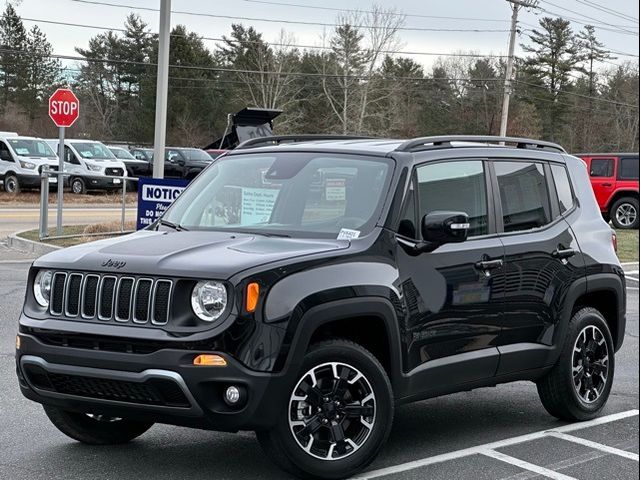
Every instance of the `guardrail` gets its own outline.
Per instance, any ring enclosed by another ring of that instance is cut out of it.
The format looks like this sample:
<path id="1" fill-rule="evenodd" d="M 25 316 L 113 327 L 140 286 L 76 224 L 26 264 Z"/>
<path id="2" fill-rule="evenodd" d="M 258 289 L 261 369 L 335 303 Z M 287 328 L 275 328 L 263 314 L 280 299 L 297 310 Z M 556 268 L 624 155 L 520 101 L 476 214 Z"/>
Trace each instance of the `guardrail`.
<path id="1" fill-rule="evenodd" d="M 73 175 L 65 172 L 49 170 L 46 165 L 42 170 L 40 175 L 41 181 L 40 213 L 39 232 L 39 239 L 61 239 L 83 237 L 113 235 L 129 233 L 133 230 L 125 230 L 126 201 L 127 181 L 138 181 L 140 178 L 125 176 L 108 176 L 109 178 L 122 180 L 121 223 L 119 231 L 105 232 L 94 233 L 50 236 L 48 234 L 48 210 L 49 188 L 49 177 L 57 177 L 58 183 L 63 182 L 65 177 L 69 177 Z"/>

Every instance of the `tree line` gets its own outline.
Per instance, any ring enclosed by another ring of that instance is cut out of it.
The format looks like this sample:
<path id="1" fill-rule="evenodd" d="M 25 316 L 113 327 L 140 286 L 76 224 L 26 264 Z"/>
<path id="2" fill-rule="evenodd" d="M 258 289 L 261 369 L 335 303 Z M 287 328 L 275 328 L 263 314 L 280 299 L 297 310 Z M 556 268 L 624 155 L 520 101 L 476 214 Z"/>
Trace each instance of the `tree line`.
<path id="1" fill-rule="evenodd" d="M 422 135 L 455 134 L 498 134 L 504 87 L 505 57 L 480 55 L 470 50 L 439 57 L 427 68 L 409 55 L 399 54 L 404 17 L 393 10 L 374 6 L 371 11 L 338 16 L 335 28 L 321 37 L 317 47 L 299 47 L 291 35 L 283 31 L 277 40 L 269 43 L 256 28 L 234 23 L 228 35 L 212 45 L 182 24 L 171 30 L 167 142 L 173 145 L 204 146 L 223 133 L 228 114 L 247 106 L 284 110 L 274 126 L 277 133 L 344 133 L 406 138 Z M 27 30 L 12 4 L 8 4 L 0 20 L 0 130 L 18 131 L 41 136 L 53 136 L 56 131 L 47 117 L 47 98 L 57 86 L 70 85 L 81 99 L 81 116 L 69 135 L 148 145 L 153 139 L 158 39 L 145 22 L 134 13 L 127 16 L 121 29 L 105 31 L 92 37 L 85 47 L 76 47 L 76 57 L 62 61 L 53 55 L 53 48 L 37 25 Z M 516 59 L 508 134 L 557 141 L 571 151 L 638 150 L 638 62 L 620 62 L 598 39 L 595 27 L 587 26 L 577 33 L 563 18 L 542 17 L 538 27 L 522 38 L 523 57 Z"/>

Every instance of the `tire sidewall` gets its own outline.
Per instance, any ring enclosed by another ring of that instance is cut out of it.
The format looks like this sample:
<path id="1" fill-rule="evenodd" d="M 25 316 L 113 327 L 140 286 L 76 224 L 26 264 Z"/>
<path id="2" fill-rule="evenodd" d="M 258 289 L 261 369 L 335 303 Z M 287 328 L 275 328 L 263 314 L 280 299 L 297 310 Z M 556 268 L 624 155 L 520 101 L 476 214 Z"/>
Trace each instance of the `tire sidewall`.
<path id="1" fill-rule="evenodd" d="M 615 202 L 612 208 L 610 217 L 613 224 L 616 228 L 621 229 L 638 229 L 640 221 L 640 215 L 639 204 L 638 200 L 631 197 L 625 197 L 620 199 Z M 636 218 L 633 224 L 629 226 L 624 226 L 619 223 L 617 219 L 617 211 L 623 204 L 630 204 L 635 208 L 636 212 Z"/>
<path id="2" fill-rule="evenodd" d="M 590 309 L 579 311 L 575 316 L 571 326 L 570 333 L 566 341 L 561 359 L 563 372 L 563 377 L 567 384 L 572 400 L 568 405 L 573 415 L 577 418 L 586 420 L 594 417 L 605 405 L 610 394 L 613 383 L 615 371 L 615 358 L 613 342 L 611 334 L 605 320 L 596 310 Z M 573 349 L 578 336 L 584 328 L 589 326 L 595 326 L 603 333 L 607 345 L 609 361 L 609 370 L 607 379 L 607 383 L 600 397 L 594 403 L 587 403 L 582 400 L 576 391 L 574 385 L 572 371 Z"/>
<path id="3" fill-rule="evenodd" d="M 18 179 L 15 175 L 9 175 L 4 178 L 4 191 L 10 194 L 16 194 L 20 192 L 20 185 Z M 13 185 L 13 189 L 10 188 L 10 185 Z"/>
<path id="4" fill-rule="evenodd" d="M 310 476 L 318 478 L 344 478 L 366 467 L 376 456 L 386 441 L 393 421 L 393 398 L 390 384 L 384 370 L 371 354 L 353 345 L 342 344 L 338 346 L 320 346 L 307 354 L 295 378 L 288 387 L 284 407 L 279 409 L 275 440 L 280 442 L 282 449 L 293 464 Z M 358 369 L 368 380 L 376 397 L 376 415 L 374 428 L 363 446 L 353 454 L 341 460 L 330 461 L 317 459 L 304 452 L 293 437 L 288 421 L 289 401 L 294 389 L 303 375 L 315 367 L 328 362 L 336 362 L 345 363 Z"/>
<path id="5" fill-rule="evenodd" d="M 85 185 L 83 180 L 79 178 L 75 178 L 71 180 L 71 186 L 70 184 L 71 191 L 72 193 L 77 194 L 84 194 L 86 191 Z M 79 191 L 76 192 L 75 184 L 80 186 Z"/>

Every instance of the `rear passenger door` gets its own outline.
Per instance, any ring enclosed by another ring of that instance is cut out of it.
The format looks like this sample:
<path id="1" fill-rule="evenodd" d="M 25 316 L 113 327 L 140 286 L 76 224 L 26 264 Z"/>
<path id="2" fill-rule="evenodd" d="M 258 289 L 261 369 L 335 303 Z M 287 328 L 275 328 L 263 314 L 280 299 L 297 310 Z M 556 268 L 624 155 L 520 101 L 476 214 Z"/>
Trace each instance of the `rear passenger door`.
<path id="1" fill-rule="evenodd" d="M 547 162 L 523 160 L 494 160 L 491 166 L 493 181 L 499 198 L 496 202 L 497 227 L 505 250 L 505 282 L 503 286 L 505 298 L 505 310 L 503 327 L 499 341 L 501 354 L 507 361 L 501 361 L 498 376 L 522 369 L 517 361 L 508 361 L 508 353 L 517 354 L 527 352 L 528 368 L 534 368 L 535 358 L 544 363 L 547 348 L 553 344 L 553 337 L 567 291 L 575 279 L 584 275 L 584 264 L 578 244 L 568 222 L 563 218 L 575 208 L 573 194 L 565 166 L 561 164 L 551 165 Z M 529 354 L 539 355 L 532 358 Z"/>
<path id="2" fill-rule="evenodd" d="M 598 203 L 602 211 L 605 211 L 614 192 L 616 180 L 615 177 L 615 159 L 608 157 L 595 157 L 590 159 L 589 171 L 592 187 Z"/>

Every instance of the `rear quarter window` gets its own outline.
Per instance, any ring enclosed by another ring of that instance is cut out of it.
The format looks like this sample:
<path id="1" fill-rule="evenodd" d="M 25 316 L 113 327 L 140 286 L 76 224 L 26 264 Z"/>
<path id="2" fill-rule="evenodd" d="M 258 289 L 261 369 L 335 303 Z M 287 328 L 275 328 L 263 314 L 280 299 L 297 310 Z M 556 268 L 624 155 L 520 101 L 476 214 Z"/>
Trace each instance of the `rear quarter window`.
<path id="1" fill-rule="evenodd" d="M 551 165 L 551 169 L 558 200 L 560 212 L 561 214 L 571 209 L 574 205 L 574 196 L 570 180 L 566 168 L 561 165 Z"/>
<path id="2" fill-rule="evenodd" d="M 618 173 L 618 178 L 621 180 L 639 180 L 639 157 L 622 157 L 620 161 Z"/>

